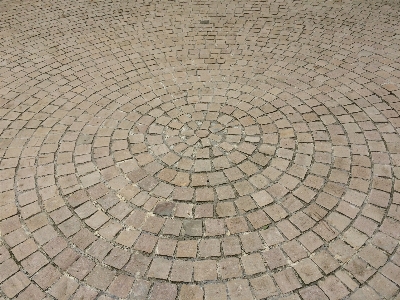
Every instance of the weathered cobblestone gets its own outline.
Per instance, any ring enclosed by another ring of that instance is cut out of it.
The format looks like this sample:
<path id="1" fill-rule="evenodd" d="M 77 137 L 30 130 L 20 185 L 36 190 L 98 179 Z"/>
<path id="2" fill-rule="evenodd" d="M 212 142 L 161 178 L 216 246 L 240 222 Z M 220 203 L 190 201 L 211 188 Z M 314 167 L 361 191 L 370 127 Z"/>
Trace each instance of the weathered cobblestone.
<path id="1" fill-rule="evenodd" d="M 231 299 L 353 299 L 400 299 L 400 117 L 400 44 L 399 3 L 395 1 L 306 0 L 248 1 L 196 0 L 92 1 L 2 0 L 0 11 L 0 299 Z"/>

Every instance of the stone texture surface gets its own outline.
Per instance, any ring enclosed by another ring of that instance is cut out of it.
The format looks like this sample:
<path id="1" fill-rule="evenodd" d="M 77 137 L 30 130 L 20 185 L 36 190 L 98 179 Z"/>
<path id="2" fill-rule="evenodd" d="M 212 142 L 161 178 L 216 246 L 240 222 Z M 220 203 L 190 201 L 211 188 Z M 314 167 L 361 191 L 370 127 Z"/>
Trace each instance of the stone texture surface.
<path id="1" fill-rule="evenodd" d="M 0 7 L 0 299 L 208 299 L 399 299 L 400 275 L 400 30 L 398 1 L 302 0 L 236 0 L 147 0 L 143 1 L 95 0 L 18 1 L 2 0 Z"/>

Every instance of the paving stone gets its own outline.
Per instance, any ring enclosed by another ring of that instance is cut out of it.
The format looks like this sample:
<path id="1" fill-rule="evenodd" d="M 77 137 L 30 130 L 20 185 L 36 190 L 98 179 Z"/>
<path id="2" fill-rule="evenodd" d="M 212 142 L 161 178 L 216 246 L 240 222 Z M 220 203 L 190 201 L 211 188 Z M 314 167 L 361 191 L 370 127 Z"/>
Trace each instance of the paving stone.
<path id="1" fill-rule="evenodd" d="M 218 271 L 222 279 L 236 278 L 242 276 L 242 272 L 239 260 L 236 258 L 231 257 L 233 258 L 229 258 L 221 259 L 218 264 Z"/>
<path id="2" fill-rule="evenodd" d="M 216 280 L 218 275 L 217 274 L 217 266 L 215 261 L 211 260 L 205 260 L 201 261 L 196 261 L 194 264 L 194 279 L 195 281 L 199 281 Z"/>
<path id="3" fill-rule="evenodd" d="M 264 247 L 262 241 L 260 237 L 257 233 L 253 232 L 251 233 L 247 233 L 240 235 L 240 238 L 242 246 L 245 252 L 249 253 L 264 249 Z"/>
<path id="4" fill-rule="evenodd" d="M 91 288 L 87 286 L 83 285 L 84 286 L 79 287 L 75 293 L 72 299 L 79 299 L 83 297 L 87 297 L 86 298 L 91 300 L 96 298 L 98 294 L 98 292 Z"/>
<path id="5" fill-rule="evenodd" d="M 236 300 L 243 299 L 248 299 L 252 298 L 252 295 L 248 281 L 249 280 L 243 279 L 233 279 L 235 280 L 228 281 L 227 286 L 229 295 L 232 300 L 234 299 Z"/>
<path id="6" fill-rule="evenodd" d="M 43 299 L 45 296 L 44 292 L 43 292 L 36 286 L 31 284 L 22 292 L 20 293 L 16 299 Z"/>
<path id="7" fill-rule="evenodd" d="M 242 263 L 244 267 L 245 273 L 248 275 L 253 275 L 257 273 L 265 272 L 266 268 L 264 267 L 263 260 L 262 256 L 258 253 L 254 253 L 247 256 L 243 256 L 242 259 Z"/>
<path id="8" fill-rule="evenodd" d="M 143 276 L 146 272 L 151 262 L 151 258 L 138 253 L 139 254 L 132 254 L 130 260 L 127 264 L 124 269 L 130 273 L 131 274 L 139 276 Z"/>
<path id="9" fill-rule="evenodd" d="M 281 291 L 284 293 L 287 293 L 301 287 L 301 285 L 297 278 L 293 269 L 289 268 L 288 268 L 274 274 L 274 278 Z"/>
<path id="10" fill-rule="evenodd" d="M 221 256 L 220 243 L 219 239 L 204 239 L 200 241 L 199 246 L 199 253 L 200 257 L 204 257 Z"/>
<path id="11" fill-rule="evenodd" d="M 172 262 L 166 259 L 162 258 L 155 258 L 153 260 L 148 273 L 148 276 L 151 277 L 162 279 L 167 279 L 167 278 L 169 274 Z"/>
<path id="12" fill-rule="evenodd" d="M 134 299 L 143 300 L 147 298 L 148 293 L 150 289 L 151 283 L 148 281 L 137 279 L 133 284 L 130 296 L 130 299 Z"/>
<path id="13" fill-rule="evenodd" d="M 183 222 L 183 228 L 184 230 L 186 235 L 193 236 L 202 236 L 202 221 L 200 220 L 189 220 Z"/>
<path id="14" fill-rule="evenodd" d="M 311 260 L 307 258 L 302 260 L 297 264 L 293 266 L 293 267 L 299 275 L 305 284 L 308 284 L 317 280 L 322 277 L 322 275 L 318 268 L 316 264 L 311 261 Z"/>
<path id="15" fill-rule="evenodd" d="M 157 242 L 157 237 L 154 236 L 149 234 L 143 233 L 142 233 L 137 240 L 137 241 L 134 246 L 134 249 L 137 250 L 142 251 L 147 253 L 151 253 L 153 250 Z"/>
<path id="16" fill-rule="evenodd" d="M 27 276 L 21 272 L 18 272 L 8 279 L 2 283 L 1 288 L 4 293 L 7 297 L 12 298 L 16 295 L 22 290 L 26 288 L 29 284 L 29 280 Z"/>
<path id="17" fill-rule="evenodd" d="M 390 262 L 384 266 L 381 271 L 381 273 L 394 282 L 398 285 L 400 280 L 398 271 L 399 271 L 400 268 L 394 264 Z"/>
<path id="18" fill-rule="evenodd" d="M 76 282 L 72 279 L 68 277 L 64 276 L 62 276 L 51 288 L 49 293 L 54 297 L 57 299 L 66 299 L 70 297 L 75 291 L 78 287 L 78 283 Z"/>
<path id="19" fill-rule="evenodd" d="M 226 286 L 223 284 L 208 284 L 204 286 L 205 295 L 205 299 L 208 300 L 217 300 L 221 299 L 222 300 L 226 300 L 227 298 Z"/>
<path id="20" fill-rule="evenodd" d="M 320 269 L 322 269 L 325 274 L 329 274 L 340 266 L 338 261 L 329 252 L 325 250 L 321 250 L 315 254 L 316 255 L 310 258 L 317 264 Z"/>
<path id="21" fill-rule="evenodd" d="M 33 280 L 44 290 L 53 285 L 53 283 L 57 281 L 61 276 L 61 274 L 55 267 L 51 265 L 47 265 L 38 272 L 33 276 Z"/>
<path id="22" fill-rule="evenodd" d="M 344 297 L 348 295 L 349 291 L 347 289 L 335 276 L 332 275 L 325 278 L 319 282 L 319 286 L 329 298 L 330 299 L 339 299 Z"/>
<path id="23" fill-rule="evenodd" d="M 18 266 L 12 259 L 8 259 L 4 261 L 1 265 L 0 282 L 2 282 L 8 278 L 19 270 Z"/>
<path id="24" fill-rule="evenodd" d="M 193 271 L 193 263 L 189 261 L 187 261 L 176 260 L 173 264 L 170 277 L 171 281 L 178 282 L 190 282 L 192 281 Z"/>
<path id="25" fill-rule="evenodd" d="M 394 296 L 398 290 L 398 287 L 391 281 L 379 273 L 376 273 L 371 279 L 368 284 L 383 297 L 388 298 L 390 298 Z"/>
<path id="26" fill-rule="evenodd" d="M 262 299 L 268 297 L 275 296 L 278 292 L 278 291 L 272 278 L 268 275 L 261 275 L 263 276 L 256 277 L 252 279 L 250 279 L 250 283 L 253 289 L 254 296 L 258 299 Z"/>
<path id="27" fill-rule="evenodd" d="M 100 266 L 95 266 L 95 267 L 86 278 L 86 282 L 91 286 L 92 286 L 101 290 L 106 290 L 112 281 L 115 275 L 115 272 Z"/>
<path id="28" fill-rule="evenodd" d="M 176 298 L 177 294 L 177 286 L 173 284 L 167 283 L 155 283 L 150 293 L 150 297 L 147 299 L 155 300 L 159 300 L 163 299 L 168 300 L 173 300 Z"/>
<path id="29" fill-rule="evenodd" d="M 306 287 L 300 290 L 299 293 L 304 299 L 316 300 L 319 299 L 323 300 L 327 300 L 329 299 L 319 287 L 315 285 L 311 285 L 313 286 Z"/>
<path id="30" fill-rule="evenodd" d="M 118 248 L 113 248 L 110 253 L 105 257 L 104 262 L 105 263 L 113 267 L 118 269 L 122 269 L 126 264 L 129 261 L 130 255 L 128 252 Z"/>
<path id="31" fill-rule="evenodd" d="M 225 256 L 226 255 L 235 255 L 241 253 L 241 247 L 240 242 L 238 237 L 232 236 L 228 236 L 230 237 L 225 237 L 222 242 L 222 248 Z"/>
<path id="32" fill-rule="evenodd" d="M 286 265 L 288 260 L 280 248 L 271 248 L 273 249 L 266 250 L 263 254 L 264 259 L 269 267 L 269 268 L 273 269 Z"/>
<path id="33" fill-rule="evenodd" d="M 194 285 L 182 285 L 179 295 L 179 299 L 185 300 L 186 299 L 191 299 L 202 300 L 204 295 L 204 293 L 201 287 Z"/>

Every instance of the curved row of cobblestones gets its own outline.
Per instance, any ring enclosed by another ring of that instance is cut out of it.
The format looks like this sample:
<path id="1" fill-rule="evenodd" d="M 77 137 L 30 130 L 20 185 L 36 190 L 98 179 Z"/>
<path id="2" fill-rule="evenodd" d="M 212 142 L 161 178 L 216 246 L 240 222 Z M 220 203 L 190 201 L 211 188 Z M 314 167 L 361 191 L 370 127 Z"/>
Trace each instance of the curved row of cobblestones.
<path id="1" fill-rule="evenodd" d="M 400 138 L 399 134 L 400 64 L 399 4 L 392 1 L 228 1 L 83 1 L 3 1 L 0 19 L 0 299 L 212 299 L 399 299 L 400 275 Z"/>

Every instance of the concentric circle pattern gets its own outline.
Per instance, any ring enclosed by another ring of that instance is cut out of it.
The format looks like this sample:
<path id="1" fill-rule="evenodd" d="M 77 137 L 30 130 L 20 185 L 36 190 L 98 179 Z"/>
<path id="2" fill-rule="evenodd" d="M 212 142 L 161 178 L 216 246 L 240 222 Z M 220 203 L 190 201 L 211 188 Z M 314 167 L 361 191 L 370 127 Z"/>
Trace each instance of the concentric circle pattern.
<path id="1" fill-rule="evenodd" d="M 400 6 L 398 1 L 368 0 L 321 1 L 317 0 L 143 0 L 14 1 L 0 0 L 0 299 L 150 299 L 155 300 L 346 299 L 400 299 L 400 117 Z"/>

